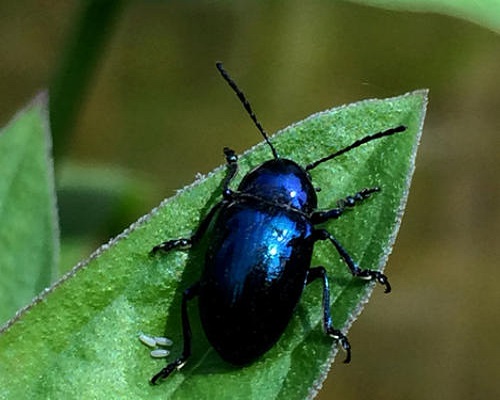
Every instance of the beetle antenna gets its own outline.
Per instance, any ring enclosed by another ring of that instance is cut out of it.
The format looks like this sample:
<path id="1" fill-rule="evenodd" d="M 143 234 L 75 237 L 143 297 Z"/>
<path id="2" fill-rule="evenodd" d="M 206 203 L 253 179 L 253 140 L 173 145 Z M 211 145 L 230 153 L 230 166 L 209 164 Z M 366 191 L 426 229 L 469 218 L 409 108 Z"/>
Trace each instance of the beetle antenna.
<path id="1" fill-rule="evenodd" d="M 304 170 L 308 171 L 313 169 L 322 163 L 330 160 L 353 149 L 371 141 L 385 137 L 390 136 L 397 133 L 403 132 L 407 129 L 406 126 L 400 125 L 400 126 L 376 133 L 365 137 L 356 141 L 350 145 L 330 155 L 320 159 L 306 166 Z"/>
<path id="2" fill-rule="evenodd" d="M 243 93 L 232 79 L 224 68 L 222 62 L 216 62 L 216 66 L 220 73 L 224 79 L 234 91 L 247 112 L 254 123 L 271 149 L 273 155 L 275 159 L 279 158 L 278 154 L 276 150 L 270 141 L 267 133 L 261 125 L 252 109 L 250 104 Z"/>

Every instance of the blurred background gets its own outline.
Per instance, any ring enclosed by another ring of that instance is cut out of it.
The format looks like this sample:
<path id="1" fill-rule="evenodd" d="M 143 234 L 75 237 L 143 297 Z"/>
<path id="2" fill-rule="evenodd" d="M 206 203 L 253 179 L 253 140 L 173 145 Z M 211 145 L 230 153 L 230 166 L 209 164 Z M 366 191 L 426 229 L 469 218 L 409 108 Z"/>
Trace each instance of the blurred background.
<path id="1" fill-rule="evenodd" d="M 336 362 L 318 399 L 500 399 L 500 352 L 498 341 L 500 297 L 499 284 L 500 188 L 498 176 L 500 171 L 500 36 L 488 28 L 445 15 L 386 10 L 348 2 L 315 0 L 311 1 L 265 2 L 128 2 L 117 12 L 73 126 L 73 135 L 64 143 L 54 142 L 62 237 L 61 270 L 66 270 L 174 192 L 192 181 L 197 172 L 205 173 L 223 163 L 222 148 L 229 145 L 240 152 L 261 140 L 255 128 L 216 71 L 213 63 L 220 59 L 250 99 L 262 123 L 270 133 L 321 110 L 367 98 L 395 96 L 419 88 L 430 88 L 429 107 L 408 206 L 387 271 L 394 289 L 388 297 L 378 290 L 348 335 L 355 351 L 350 366 Z M 52 85 L 82 10 L 77 2 L 19 0 L 0 3 L 0 121 L 2 126 L 39 91 Z"/>

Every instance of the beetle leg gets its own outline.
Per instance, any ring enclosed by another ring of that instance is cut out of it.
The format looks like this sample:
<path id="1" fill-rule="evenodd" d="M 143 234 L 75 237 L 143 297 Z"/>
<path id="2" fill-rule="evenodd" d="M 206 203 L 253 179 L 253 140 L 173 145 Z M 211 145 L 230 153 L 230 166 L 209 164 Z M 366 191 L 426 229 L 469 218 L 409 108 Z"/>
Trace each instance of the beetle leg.
<path id="1" fill-rule="evenodd" d="M 154 246 L 150 252 L 151 255 L 153 255 L 160 251 L 167 252 L 174 249 L 188 249 L 192 246 L 196 244 L 202 238 L 215 214 L 219 209 L 223 203 L 219 203 L 214 206 L 201 222 L 194 234 L 189 238 L 180 238 L 166 241 Z"/>
<path id="2" fill-rule="evenodd" d="M 226 176 L 222 182 L 222 191 L 224 198 L 231 197 L 232 192 L 229 188 L 229 184 L 236 174 L 238 169 L 237 156 L 233 150 L 227 147 L 225 147 L 223 151 L 226 158 L 227 166 L 227 172 Z"/>
<path id="3" fill-rule="evenodd" d="M 167 378 L 174 370 L 178 370 L 182 368 L 191 354 L 191 339 L 192 335 L 187 310 L 187 302 L 195 297 L 199 294 L 200 283 L 198 282 L 183 292 L 181 313 L 182 319 L 183 337 L 184 345 L 182 355 L 174 361 L 166 366 L 162 370 L 152 377 L 151 384 L 156 384 L 158 380 Z"/>
<path id="4" fill-rule="evenodd" d="M 192 237 L 175 239 L 163 242 L 158 245 L 154 246 L 150 252 L 150 254 L 154 254 L 160 251 L 167 252 L 176 248 L 183 249 L 188 249 L 199 241 L 207 229 L 212 219 L 216 212 L 220 207 L 222 203 L 219 203 L 211 209 L 207 216 L 203 219 L 198 228 Z M 226 158 L 227 166 L 227 173 L 222 183 L 222 193 L 225 198 L 230 198 L 233 192 L 227 187 L 236 174 L 238 169 L 237 158 L 236 153 L 231 149 L 225 146 L 224 150 L 224 154 Z"/>
<path id="5" fill-rule="evenodd" d="M 346 352 L 346 357 L 343 363 L 349 363 L 351 359 L 351 349 L 350 344 L 346 336 L 339 330 L 335 328 L 332 323 L 330 311 L 330 293 L 328 280 L 325 269 L 323 266 L 308 269 L 306 285 L 317 279 L 322 279 L 323 285 L 323 324 L 325 332 L 330 336 L 340 343 L 340 344 Z"/>
<path id="6" fill-rule="evenodd" d="M 315 230 L 315 240 L 324 240 L 328 239 L 335 247 L 337 251 L 349 268 L 353 276 L 356 276 L 368 280 L 375 280 L 381 284 L 385 286 L 385 293 L 389 293 L 391 290 L 391 286 L 386 275 L 379 271 L 372 270 L 368 269 L 361 269 L 354 261 L 348 253 L 338 241 L 327 231 L 323 229 Z"/>
<path id="7" fill-rule="evenodd" d="M 331 219 L 337 219 L 344 213 L 347 208 L 352 208 L 360 203 L 364 200 L 368 198 L 373 193 L 381 191 L 379 187 L 374 187 L 372 188 L 365 188 L 361 190 L 352 196 L 348 196 L 344 198 L 337 201 L 337 207 L 330 210 L 320 211 L 313 212 L 311 216 L 311 220 L 313 224 L 317 224 L 325 222 Z"/>

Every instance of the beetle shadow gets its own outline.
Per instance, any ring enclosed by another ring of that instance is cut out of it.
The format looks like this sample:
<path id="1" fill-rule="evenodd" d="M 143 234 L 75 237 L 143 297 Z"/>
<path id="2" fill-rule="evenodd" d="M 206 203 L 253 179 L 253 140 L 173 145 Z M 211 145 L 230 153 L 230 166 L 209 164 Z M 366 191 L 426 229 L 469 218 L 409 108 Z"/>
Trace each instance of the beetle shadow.
<path id="1" fill-rule="evenodd" d="M 170 363 L 182 355 L 184 343 L 182 329 L 182 312 L 181 312 L 183 292 L 200 280 L 204 264 L 204 256 L 210 234 L 209 229 L 202 237 L 199 243 L 195 244 L 192 248 L 186 251 L 187 257 L 184 269 L 176 288 L 175 293 L 169 307 L 163 331 L 166 337 L 173 340 L 172 351 L 166 360 L 166 364 Z M 201 324 L 198 308 L 198 298 L 196 297 L 188 302 L 188 317 L 192 333 L 191 346 L 191 354 L 183 371 L 192 374 L 201 374 L 222 372 L 230 369 L 229 365 L 222 360 L 211 346 L 206 337 Z M 199 212 L 199 223 L 209 214 L 210 210 L 221 201 L 224 178 L 222 178 L 218 185 Z M 175 239 L 175 238 L 166 238 L 163 240 Z M 174 252 L 184 250 L 172 250 Z"/>

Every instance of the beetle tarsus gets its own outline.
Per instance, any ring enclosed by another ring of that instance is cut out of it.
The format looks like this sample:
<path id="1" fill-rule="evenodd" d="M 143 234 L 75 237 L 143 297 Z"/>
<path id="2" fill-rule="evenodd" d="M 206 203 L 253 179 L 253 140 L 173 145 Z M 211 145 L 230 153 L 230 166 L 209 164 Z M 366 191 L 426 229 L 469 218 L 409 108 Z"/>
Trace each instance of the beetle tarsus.
<path id="1" fill-rule="evenodd" d="M 363 279 L 375 280 L 382 285 L 386 287 L 385 288 L 384 292 L 386 293 L 390 293 L 392 289 L 387 277 L 387 276 L 379 271 L 370 270 L 366 269 L 368 270 L 360 270 L 360 272 L 356 274 L 359 277 Z"/>
<path id="2" fill-rule="evenodd" d="M 351 347 L 349 342 L 346 336 L 340 331 L 332 328 L 328 333 L 328 334 L 336 340 L 342 347 L 346 353 L 346 357 L 343 362 L 344 363 L 350 363 L 351 359 Z"/>
<path id="3" fill-rule="evenodd" d="M 192 239 L 190 238 L 179 238 L 181 239 L 170 240 L 162 243 L 158 245 L 154 246 L 150 252 L 151 256 L 161 251 L 162 252 L 168 252 L 172 250 L 177 248 L 182 249 L 187 249 L 191 247 L 192 243 Z"/>
<path id="4" fill-rule="evenodd" d="M 365 188 L 361 190 L 353 195 L 346 196 L 346 197 L 337 201 L 337 207 L 329 210 L 317 211 L 312 213 L 311 220 L 313 224 L 317 224 L 325 222 L 330 220 L 339 218 L 348 208 L 352 208 L 360 204 L 364 200 L 369 198 L 372 194 L 380 191 L 380 187 L 373 187 L 371 188 Z"/>
<path id="5" fill-rule="evenodd" d="M 156 385 L 160 379 L 161 380 L 166 379 L 171 373 L 177 369 L 178 369 L 183 366 L 184 361 L 180 359 L 179 359 L 168 365 L 159 372 L 153 376 L 150 382 L 152 385 Z"/>

